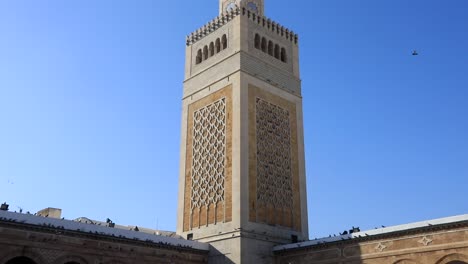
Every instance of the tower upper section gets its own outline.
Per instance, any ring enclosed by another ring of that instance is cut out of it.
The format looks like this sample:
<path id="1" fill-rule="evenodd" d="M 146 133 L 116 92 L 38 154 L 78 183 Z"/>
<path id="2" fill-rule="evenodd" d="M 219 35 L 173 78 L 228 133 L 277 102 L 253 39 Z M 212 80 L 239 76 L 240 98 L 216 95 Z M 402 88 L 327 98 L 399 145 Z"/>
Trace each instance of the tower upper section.
<path id="1" fill-rule="evenodd" d="M 299 65 L 298 35 L 292 31 L 267 17 L 263 16 L 263 0 L 220 0 L 220 15 L 187 36 L 186 45 L 185 90 L 184 88 L 184 96 L 189 96 L 207 85 L 234 72 L 241 71 L 296 95 L 301 95 Z"/>
<path id="2" fill-rule="evenodd" d="M 247 8 L 250 12 L 254 13 L 260 16 L 264 16 L 264 0 L 220 0 L 219 9 L 219 13 L 220 15 L 224 13 L 229 12 L 234 9 L 239 8 L 243 8 L 243 7 Z"/>

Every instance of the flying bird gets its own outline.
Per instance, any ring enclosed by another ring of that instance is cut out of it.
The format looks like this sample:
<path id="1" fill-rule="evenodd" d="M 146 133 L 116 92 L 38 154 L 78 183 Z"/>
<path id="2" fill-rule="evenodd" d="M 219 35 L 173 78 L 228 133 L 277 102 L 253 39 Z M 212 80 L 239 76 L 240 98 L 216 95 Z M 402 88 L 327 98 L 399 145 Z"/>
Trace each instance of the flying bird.
<path id="1" fill-rule="evenodd" d="M 412 55 L 415 56 L 419 55 L 417 51 L 415 50 L 413 50 Z"/>

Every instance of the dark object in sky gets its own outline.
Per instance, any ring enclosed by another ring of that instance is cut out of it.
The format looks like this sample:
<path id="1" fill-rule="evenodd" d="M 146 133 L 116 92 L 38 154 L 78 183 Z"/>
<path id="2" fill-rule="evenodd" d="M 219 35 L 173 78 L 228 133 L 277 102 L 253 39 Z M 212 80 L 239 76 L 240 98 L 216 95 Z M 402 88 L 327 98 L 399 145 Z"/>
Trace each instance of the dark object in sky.
<path id="1" fill-rule="evenodd" d="M 419 55 L 417 51 L 415 50 L 414 49 L 412 55 L 415 56 Z"/>

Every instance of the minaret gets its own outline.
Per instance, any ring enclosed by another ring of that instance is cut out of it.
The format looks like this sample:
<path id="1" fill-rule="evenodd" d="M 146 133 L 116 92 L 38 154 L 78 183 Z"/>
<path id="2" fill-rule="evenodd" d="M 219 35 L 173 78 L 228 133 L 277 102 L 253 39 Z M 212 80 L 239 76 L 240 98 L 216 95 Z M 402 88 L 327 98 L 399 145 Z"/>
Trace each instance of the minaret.
<path id="1" fill-rule="evenodd" d="M 283 26 L 263 16 L 264 8 L 263 0 L 220 0 L 220 15 L 187 37 L 182 119 L 179 198 L 177 233 L 187 238 L 212 244 L 209 263 L 273 263 L 271 247 L 308 239 L 308 228 L 301 84 L 299 73 L 298 36 Z"/>
<path id="2" fill-rule="evenodd" d="M 264 1 L 262 0 L 252 0 L 248 1 L 242 0 L 219 0 L 219 15 L 229 12 L 234 9 L 239 8 L 245 8 L 253 13 L 254 13 L 259 16 L 263 16 L 264 14 Z"/>

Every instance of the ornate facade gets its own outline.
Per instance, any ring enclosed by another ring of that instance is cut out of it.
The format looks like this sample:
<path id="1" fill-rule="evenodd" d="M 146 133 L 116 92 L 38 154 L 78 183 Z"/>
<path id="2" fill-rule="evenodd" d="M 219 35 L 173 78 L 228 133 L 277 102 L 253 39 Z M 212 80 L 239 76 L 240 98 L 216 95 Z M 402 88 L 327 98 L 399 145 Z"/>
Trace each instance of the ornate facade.
<path id="1" fill-rule="evenodd" d="M 264 0 L 219 0 L 220 15 L 187 37 L 185 75 L 182 104 L 183 105 L 178 219 L 177 233 L 183 237 L 210 244 L 213 249 L 210 253 L 209 262 L 218 263 L 273 263 L 273 256 L 271 250 L 273 246 L 308 239 L 308 230 L 303 139 L 301 83 L 299 73 L 298 36 L 290 30 L 264 16 Z"/>
<path id="2" fill-rule="evenodd" d="M 468 215 L 384 228 L 320 239 L 309 240 L 306 188 L 301 86 L 299 70 L 299 43 L 297 34 L 264 16 L 264 0 L 219 0 L 219 16 L 187 36 L 182 119 L 177 231 L 178 235 L 140 228 L 117 226 L 111 222 L 100 222 L 82 218 L 73 221 L 60 219 L 59 210 L 42 210 L 35 215 L 9 212 L 6 204 L 0 207 L 0 264 L 151 264 L 155 263 L 262 264 L 300 264 L 304 263 L 339 264 L 468 264 Z"/>

